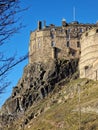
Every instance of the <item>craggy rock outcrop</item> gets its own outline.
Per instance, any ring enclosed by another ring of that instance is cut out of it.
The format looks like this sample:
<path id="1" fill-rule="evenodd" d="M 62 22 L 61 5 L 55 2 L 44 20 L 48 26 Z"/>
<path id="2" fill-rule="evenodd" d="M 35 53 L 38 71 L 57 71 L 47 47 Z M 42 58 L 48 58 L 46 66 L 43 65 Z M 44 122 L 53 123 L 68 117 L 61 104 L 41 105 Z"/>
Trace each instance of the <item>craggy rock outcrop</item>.
<path id="1" fill-rule="evenodd" d="M 52 61 L 48 64 L 38 63 L 29 64 L 24 68 L 24 72 L 22 77 L 18 83 L 16 87 L 13 88 L 13 91 L 11 96 L 5 103 L 2 107 L 1 111 L 1 115 L 3 122 L 8 122 L 11 120 L 15 120 L 15 118 L 21 116 L 22 114 L 22 112 L 26 111 L 29 107 L 36 103 L 47 96 L 48 96 L 49 93 L 52 92 L 55 87 L 55 84 L 62 80 L 63 79 L 67 79 L 65 80 L 71 79 L 73 74 L 77 71 L 78 63 L 78 59 L 70 60 L 58 60 Z M 74 75 L 73 78 L 77 78 L 78 75 Z"/>

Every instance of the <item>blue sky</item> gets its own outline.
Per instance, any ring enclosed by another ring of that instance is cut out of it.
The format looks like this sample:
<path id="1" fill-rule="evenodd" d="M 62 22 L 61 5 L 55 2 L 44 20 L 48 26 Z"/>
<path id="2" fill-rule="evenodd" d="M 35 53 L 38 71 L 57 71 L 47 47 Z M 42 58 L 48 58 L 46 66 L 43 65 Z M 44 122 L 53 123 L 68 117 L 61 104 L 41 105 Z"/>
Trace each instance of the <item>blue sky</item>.
<path id="1" fill-rule="evenodd" d="M 22 8 L 26 7 L 30 7 L 29 10 L 24 11 L 26 12 L 21 13 L 21 19 L 24 25 L 26 25 L 26 27 L 21 30 L 7 41 L 6 42 L 8 43 L 3 46 L 3 50 L 6 55 L 12 55 L 12 54 L 17 52 L 17 56 L 20 56 L 26 54 L 28 51 L 29 44 L 30 32 L 31 30 L 35 30 L 37 27 L 37 21 L 39 20 L 43 21 L 46 20 L 46 24 L 48 25 L 52 23 L 53 24 L 61 26 L 61 21 L 64 17 L 68 23 L 73 21 L 73 7 L 75 7 L 76 15 L 76 16 L 75 20 L 81 23 L 96 23 L 96 22 L 98 19 L 98 0 L 20 0 L 21 2 L 21 6 Z M 25 61 L 18 65 L 13 69 L 9 72 L 8 77 L 8 81 L 9 79 L 12 83 L 6 90 L 4 94 L 0 95 L 0 106 L 2 105 L 7 98 L 11 95 L 12 89 L 16 84 L 17 86 L 18 81 L 22 76 L 24 67 L 27 63 L 28 65 L 28 60 Z"/>

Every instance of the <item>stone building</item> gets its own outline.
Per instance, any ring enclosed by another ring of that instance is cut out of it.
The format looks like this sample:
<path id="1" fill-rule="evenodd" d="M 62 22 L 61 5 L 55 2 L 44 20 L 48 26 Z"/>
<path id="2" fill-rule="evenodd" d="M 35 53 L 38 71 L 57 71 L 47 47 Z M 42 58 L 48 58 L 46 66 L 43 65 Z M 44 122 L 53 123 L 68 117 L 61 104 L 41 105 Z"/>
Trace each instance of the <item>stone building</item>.
<path id="1" fill-rule="evenodd" d="M 81 43 L 81 55 L 79 65 L 80 74 L 80 78 L 87 78 L 95 80 L 98 80 L 98 27 L 94 28 L 88 31 L 83 34 L 80 41 Z"/>
<path id="2" fill-rule="evenodd" d="M 38 27 L 35 31 L 31 32 L 30 38 L 29 55 L 29 63 L 40 61 L 43 62 L 48 62 L 53 59 L 61 58 L 64 59 L 79 58 L 80 54 L 80 46 L 81 48 L 80 42 L 80 38 L 83 32 L 84 32 L 90 29 L 91 28 L 96 26 L 96 24 L 83 24 L 79 23 L 76 21 L 69 23 L 68 24 L 64 18 L 62 21 L 62 25 L 60 26 L 56 26 L 52 24 L 51 23 L 48 27 L 44 21 L 44 26 L 42 26 L 42 22 L 40 20 L 38 23 Z"/>

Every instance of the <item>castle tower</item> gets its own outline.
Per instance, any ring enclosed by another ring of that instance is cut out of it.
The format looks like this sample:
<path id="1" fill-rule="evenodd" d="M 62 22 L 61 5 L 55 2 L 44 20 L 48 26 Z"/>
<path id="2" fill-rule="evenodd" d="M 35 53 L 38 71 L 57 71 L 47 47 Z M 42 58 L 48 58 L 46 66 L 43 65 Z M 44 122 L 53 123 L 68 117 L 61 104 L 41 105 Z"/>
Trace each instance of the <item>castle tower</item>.
<path id="1" fill-rule="evenodd" d="M 81 39 L 80 43 L 81 41 L 81 55 L 79 65 L 80 74 L 80 78 L 87 78 L 91 79 L 98 80 L 98 27 L 96 28 L 94 28 L 86 32 L 82 35 Z"/>

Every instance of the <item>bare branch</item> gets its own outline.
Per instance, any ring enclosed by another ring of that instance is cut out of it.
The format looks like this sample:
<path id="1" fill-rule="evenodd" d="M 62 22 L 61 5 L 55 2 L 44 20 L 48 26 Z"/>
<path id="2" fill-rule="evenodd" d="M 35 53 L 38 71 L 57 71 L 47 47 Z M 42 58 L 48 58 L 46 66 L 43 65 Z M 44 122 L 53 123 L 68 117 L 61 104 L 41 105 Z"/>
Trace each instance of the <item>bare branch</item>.
<path id="1" fill-rule="evenodd" d="M 19 13 L 28 9 L 29 8 L 21 9 L 19 6 L 20 0 L 0 0 L 0 45 L 4 44 L 5 40 L 12 36 L 14 33 L 19 32 L 17 31 L 23 27 L 24 26 L 20 23 L 18 26 L 17 28 L 16 23 L 19 23 L 19 17 L 16 17 L 17 13 Z"/>
<path id="2" fill-rule="evenodd" d="M 5 43 L 6 43 L 5 41 L 10 38 L 10 37 L 16 33 L 22 28 L 24 27 L 19 20 L 21 18 L 17 17 L 17 14 L 28 9 L 29 8 L 23 9 L 21 9 L 19 5 L 20 4 L 20 0 L 0 0 L 0 46 L 1 46 Z M 11 83 L 7 81 L 6 80 L 6 79 L 8 75 L 7 75 L 9 71 L 10 70 L 15 66 L 23 61 L 28 58 L 28 54 L 17 59 L 16 60 L 16 56 L 14 55 L 10 57 L 8 57 L 6 58 L 4 54 L 3 56 L 3 52 L 0 52 L 0 94 L 4 92 L 4 89 Z"/>
<path id="3" fill-rule="evenodd" d="M 0 94 L 4 93 L 4 90 L 12 83 L 10 82 L 5 82 L 7 83 L 3 83 L 1 87 L 0 85 Z"/>
<path id="4" fill-rule="evenodd" d="M 4 65 L 0 67 L 0 76 L 4 75 L 5 73 L 9 71 L 9 70 L 15 66 L 28 58 L 28 54 L 26 54 L 26 55 L 22 57 L 17 60 L 15 60 L 15 57 L 10 58 L 9 61 L 7 58 L 7 64 L 5 61 L 5 64 L 2 64 Z"/>

